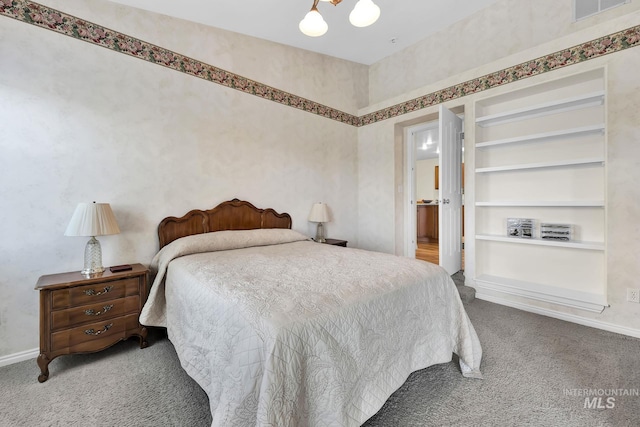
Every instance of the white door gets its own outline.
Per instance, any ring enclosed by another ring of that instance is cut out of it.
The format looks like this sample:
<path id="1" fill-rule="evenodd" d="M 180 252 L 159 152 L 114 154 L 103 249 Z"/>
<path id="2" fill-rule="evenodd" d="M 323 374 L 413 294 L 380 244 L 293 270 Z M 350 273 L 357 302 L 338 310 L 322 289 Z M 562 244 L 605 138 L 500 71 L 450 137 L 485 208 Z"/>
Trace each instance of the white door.
<path id="1" fill-rule="evenodd" d="M 461 176 L 462 154 L 462 141 L 461 134 L 463 130 L 463 121 L 449 110 L 440 105 L 439 118 L 440 139 L 439 154 L 439 236 L 439 254 L 440 264 L 450 275 L 458 272 L 461 268 L 462 244 L 461 237 L 462 216 L 461 212 L 462 204 L 462 185 Z"/>

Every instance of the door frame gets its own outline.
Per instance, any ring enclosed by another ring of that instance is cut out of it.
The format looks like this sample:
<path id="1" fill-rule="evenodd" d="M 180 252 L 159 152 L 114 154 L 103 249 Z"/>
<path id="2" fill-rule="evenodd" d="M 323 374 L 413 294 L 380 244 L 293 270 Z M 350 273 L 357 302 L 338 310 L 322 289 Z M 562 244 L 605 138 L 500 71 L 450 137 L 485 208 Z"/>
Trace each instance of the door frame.
<path id="1" fill-rule="evenodd" d="M 404 168 L 405 172 L 404 177 L 404 198 L 403 203 L 405 215 L 404 228 L 405 243 L 404 248 L 404 256 L 414 258 L 417 247 L 417 227 L 416 182 L 416 144 L 412 134 L 421 131 L 439 127 L 439 119 L 437 116 L 435 119 L 404 128 L 404 145 L 405 151 Z"/>
<path id="2" fill-rule="evenodd" d="M 404 242 L 402 246 L 402 254 L 407 257 L 415 258 L 417 246 L 417 213 L 415 201 L 415 193 L 416 189 L 415 176 L 416 161 L 415 148 L 415 142 L 412 137 L 412 132 L 432 128 L 434 124 L 439 127 L 440 116 L 439 111 L 434 114 L 430 114 L 424 121 L 414 124 L 402 127 L 402 141 L 404 156 L 402 164 L 403 172 L 402 184 L 403 189 L 398 191 L 403 194 L 402 201 Z M 466 126 L 464 104 L 451 108 L 446 107 L 462 119 L 463 132 Z M 462 150 L 464 150 L 464 138 L 462 144 Z"/>

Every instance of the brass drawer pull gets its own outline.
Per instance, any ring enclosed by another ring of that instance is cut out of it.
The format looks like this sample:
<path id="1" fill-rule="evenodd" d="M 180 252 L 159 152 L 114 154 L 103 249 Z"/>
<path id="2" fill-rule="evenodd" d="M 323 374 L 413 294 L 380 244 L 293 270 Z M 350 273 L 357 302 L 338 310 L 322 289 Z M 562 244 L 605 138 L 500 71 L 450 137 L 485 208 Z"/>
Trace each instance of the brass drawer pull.
<path id="1" fill-rule="evenodd" d="M 103 306 L 103 310 L 101 311 L 95 312 L 93 309 L 85 310 L 85 314 L 88 316 L 98 316 L 103 314 L 107 312 L 113 308 L 113 304 L 107 306 Z"/>
<path id="2" fill-rule="evenodd" d="M 104 287 L 103 291 L 97 292 L 94 290 L 93 289 L 89 290 L 85 290 L 84 293 L 89 296 L 97 296 L 110 292 L 113 288 L 113 286 L 106 286 L 108 287 Z"/>
<path id="3" fill-rule="evenodd" d="M 104 326 L 104 327 L 102 330 L 96 331 L 92 328 L 93 329 L 84 330 L 85 334 L 90 335 L 96 336 L 104 333 L 110 329 L 113 325 L 113 323 L 111 323 L 109 324 Z"/>

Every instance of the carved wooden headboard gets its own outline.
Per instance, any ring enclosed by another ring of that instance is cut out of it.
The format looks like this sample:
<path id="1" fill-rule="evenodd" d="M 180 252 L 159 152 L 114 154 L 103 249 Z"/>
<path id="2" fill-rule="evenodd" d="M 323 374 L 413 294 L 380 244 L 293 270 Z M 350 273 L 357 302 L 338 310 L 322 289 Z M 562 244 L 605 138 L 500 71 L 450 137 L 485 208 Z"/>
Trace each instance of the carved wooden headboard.
<path id="1" fill-rule="evenodd" d="M 193 210 L 181 217 L 168 217 L 162 220 L 158 227 L 159 244 L 160 248 L 179 238 L 191 235 L 224 230 L 242 230 L 266 228 L 291 228 L 292 221 L 290 215 L 286 213 L 278 213 L 272 209 L 259 209 L 247 201 L 242 201 L 238 199 L 234 199 L 222 203 L 210 210 Z"/>

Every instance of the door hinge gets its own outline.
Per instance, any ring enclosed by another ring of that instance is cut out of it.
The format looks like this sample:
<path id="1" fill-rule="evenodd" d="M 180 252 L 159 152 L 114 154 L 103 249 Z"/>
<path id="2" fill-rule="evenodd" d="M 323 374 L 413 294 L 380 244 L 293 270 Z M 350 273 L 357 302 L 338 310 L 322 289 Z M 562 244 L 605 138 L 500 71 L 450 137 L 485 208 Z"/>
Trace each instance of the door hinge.
<path id="1" fill-rule="evenodd" d="M 461 140 L 464 140 L 465 136 L 465 133 L 463 132 L 460 133 Z"/>

